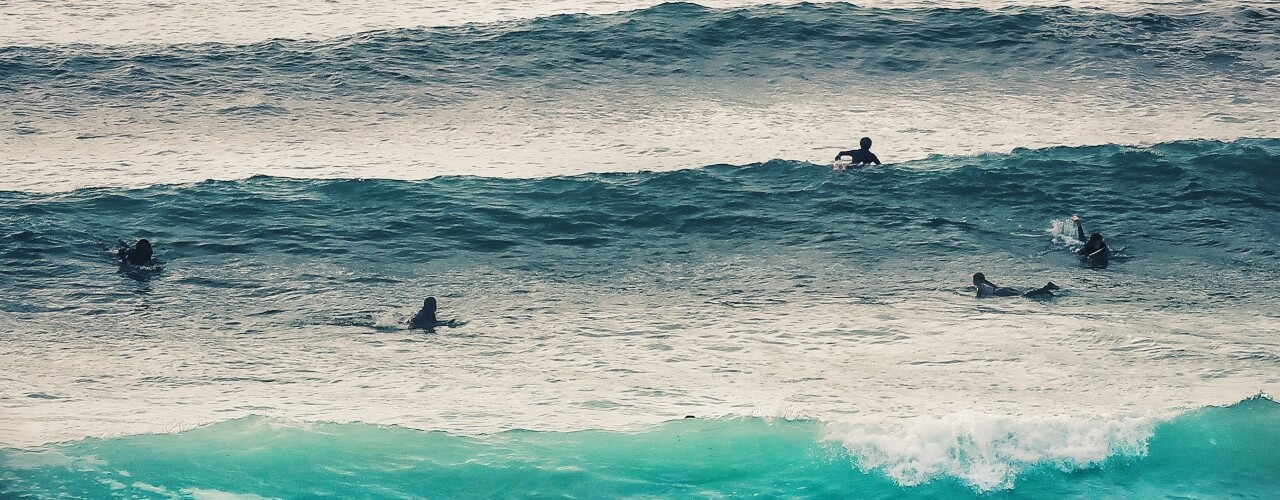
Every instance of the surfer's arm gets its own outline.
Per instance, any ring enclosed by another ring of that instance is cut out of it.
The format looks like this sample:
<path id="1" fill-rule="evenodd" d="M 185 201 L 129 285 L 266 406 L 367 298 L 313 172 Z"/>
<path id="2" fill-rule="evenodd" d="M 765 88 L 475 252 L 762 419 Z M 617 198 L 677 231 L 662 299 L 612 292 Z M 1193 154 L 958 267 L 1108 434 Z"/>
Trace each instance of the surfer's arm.
<path id="1" fill-rule="evenodd" d="M 127 243 L 122 240 L 118 239 L 119 248 L 114 251 L 116 257 L 123 262 L 127 262 L 128 257 L 131 250 Z"/>
<path id="2" fill-rule="evenodd" d="M 881 162 L 875 154 L 873 153 L 868 152 L 869 157 L 872 162 L 877 165 L 881 165 Z"/>
<path id="3" fill-rule="evenodd" d="M 853 150 L 848 150 L 850 151 L 841 151 L 835 156 L 835 160 L 839 160 L 840 158 L 844 156 L 848 156 L 852 157 L 852 154 Z"/>
<path id="4" fill-rule="evenodd" d="M 1082 242 L 1087 241 L 1086 235 L 1081 222 L 1079 218 L 1073 216 L 1073 220 L 1075 224 L 1077 231 L 1077 239 Z"/>

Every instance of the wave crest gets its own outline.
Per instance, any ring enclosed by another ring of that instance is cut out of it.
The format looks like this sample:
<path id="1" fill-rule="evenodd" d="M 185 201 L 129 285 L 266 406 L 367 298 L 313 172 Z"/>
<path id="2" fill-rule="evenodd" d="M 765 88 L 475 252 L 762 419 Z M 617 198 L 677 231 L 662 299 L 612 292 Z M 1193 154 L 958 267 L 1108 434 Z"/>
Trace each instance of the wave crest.
<path id="1" fill-rule="evenodd" d="M 1050 465 L 1065 472 L 1096 466 L 1113 457 L 1144 457 L 1156 420 L 1148 418 L 1125 418 L 1121 419 L 1052 417 L 1018 418 L 966 411 L 942 417 L 920 417 L 901 427 L 892 428 L 849 425 L 831 425 L 825 438 L 840 442 L 864 471 L 879 470 L 902 486 L 915 486 L 943 477 L 957 478 L 979 491 L 1011 489 L 1017 476 L 1028 469 Z"/>
<path id="2" fill-rule="evenodd" d="M 1020 417 L 963 412 L 941 417 L 921 417 L 898 426 L 831 424 L 823 431 L 819 422 L 742 418 L 674 420 L 637 432 L 596 431 L 560 432 L 511 431 L 488 436 L 463 436 L 391 426 L 297 422 L 256 417 L 239 419 L 175 433 L 86 440 L 27 450 L 0 449 L 0 495 L 80 494 L 84 496 L 115 496 L 122 488 L 211 489 L 272 497 L 289 496 L 303 490 L 322 496 L 359 496 L 374 487 L 390 496 L 660 496 L 787 496 L 802 491 L 821 496 L 961 498 L 1008 488 L 1031 497 L 1097 497 L 1224 496 L 1224 484 L 1236 495 L 1266 497 L 1279 485 L 1280 457 L 1273 452 L 1280 443 L 1280 405 L 1260 395 L 1229 406 L 1200 408 L 1172 418 Z M 867 474 L 852 473 L 846 454 Z M 1085 482 L 1071 472 L 1093 470 Z"/>

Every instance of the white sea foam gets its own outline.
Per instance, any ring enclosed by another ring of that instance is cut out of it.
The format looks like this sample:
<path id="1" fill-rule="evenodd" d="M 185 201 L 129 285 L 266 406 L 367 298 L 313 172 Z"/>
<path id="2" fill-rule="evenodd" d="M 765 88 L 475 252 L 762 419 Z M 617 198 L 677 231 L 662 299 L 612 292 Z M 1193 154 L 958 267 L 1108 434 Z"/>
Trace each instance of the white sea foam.
<path id="1" fill-rule="evenodd" d="M 266 500 L 267 497 L 251 494 L 241 494 L 211 489 L 189 488 L 181 490 L 182 493 L 189 496 L 195 500 Z"/>
<path id="2" fill-rule="evenodd" d="M 1046 231 L 1052 238 L 1053 243 L 1068 246 L 1073 246 L 1082 245 L 1085 243 L 1076 238 L 1076 233 L 1074 223 L 1069 219 L 1065 218 L 1063 219 L 1056 219 L 1051 221 L 1051 225 Z"/>
<path id="3" fill-rule="evenodd" d="M 997 416 L 970 410 L 939 417 L 916 417 L 899 426 L 865 425 L 846 423 L 829 425 L 825 439 L 840 442 L 864 471 L 879 470 L 902 486 L 913 486 L 943 478 L 955 478 L 981 491 L 1011 489 L 1020 473 L 1037 466 L 1051 466 L 1066 471 L 1094 466 L 1113 456 L 1143 456 L 1157 420 L 1146 417 L 1122 418 L 1084 417 L 1017 417 Z"/>

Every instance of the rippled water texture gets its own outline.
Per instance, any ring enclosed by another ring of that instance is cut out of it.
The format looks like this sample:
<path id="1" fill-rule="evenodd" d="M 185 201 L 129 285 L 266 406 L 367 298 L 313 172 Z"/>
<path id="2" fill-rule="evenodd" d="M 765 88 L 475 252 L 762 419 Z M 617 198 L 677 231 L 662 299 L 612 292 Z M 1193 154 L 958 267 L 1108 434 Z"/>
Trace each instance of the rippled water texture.
<path id="1" fill-rule="evenodd" d="M 1268 2 L 873 2 L 867 3 L 439 2 L 0 2 L 0 325 L 0 498 L 559 497 L 1162 498 L 1268 497 L 1275 490 L 1280 344 L 1280 9 Z M 870 135 L 884 166 L 833 173 L 831 158 Z M 1056 283 L 1056 297 L 976 299 L 971 276 L 1024 290 Z M 122 268 L 106 250 L 118 238 L 154 241 L 155 262 Z M 1115 250 L 1108 262 L 1080 261 L 1072 213 Z M 429 332 L 404 327 L 426 296 L 438 297 L 444 326 Z"/>
<path id="2" fill-rule="evenodd" d="M 1146 144 L 1191 138 L 1276 137 L 1280 12 L 1271 7 L 1215 6 L 1121 13 L 1053 7 L 883 9 L 842 4 L 811 4 L 714 9 L 688 4 L 665 4 L 616 14 L 558 16 L 458 26 L 405 27 L 314 39 L 138 45 L 13 45 L 0 47 L 0 71 L 6 73 L 0 103 L 12 111 L 0 122 L 0 167 L 23 174 L 0 178 L 0 189 L 46 190 L 239 178 L 255 175 L 420 179 L 445 174 L 527 177 L 607 171 L 667 170 L 719 163 L 743 164 L 776 158 L 822 162 L 865 135 L 875 138 L 882 158 L 894 163 L 935 154 L 968 154 L 1064 144 Z"/>
<path id="3" fill-rule="evenodd" d="M 14 369 L 4 406 L 19 424 L 4 431 L 6 442 L 31 442 L 175 428 L 253 414 L 404 425 L 467 432 L 530 429 L 615 428 L 676 418 L 686 414 L 882 418 L 976 410 L 996 414 L 1127 414 L 1229 402 L 1275 386 L 1278 263 L 1276 140 L 1172 143 L 1145 150 L 1111 146 L 931 160 L 850 174 L 801 163 L 522 180 L 446 177 L 424 182 L 295 180 L 266 178 L 131 190 L 96 189 L 67 194 L 4 194 L 5 288 L 19 291 L 2 303 L 10 332 L 3 362 Z M 1076 209 L 1122 253 L 1108 270 L 1084 267 L 1050 228 Z M 1052 280 L 1066 290 L 1054 301 L 974 301 L 968 275 L 979 270 L 996 282 L 1027 289 Z M 156 240 L 159 268 L 118 272 L 95 244 L 119 236 Z M 399 327 L 427 294 L 441 297 L 441 314 L 467 323 L 429 336 Z"/>
<path id="4" fill-rule="evenodd" d="M 270 38 L 319 39 L 381 29 L 423 26 L 439 26 L 506 21 L 575 13 L 602 14 L 653 7 L 662 1 L 595 0 L 491 1 L 445 0 L 422 4 L 377 0 L 353 2 L 298 0 L 266 4 L 247 0 L 210 1 L 198 0 L 159 2 L 124 0 L 109 2 L 47 2 L 24 0 L 6 2 L 6 16 L 0 17 L 0 44 L 24 45 L 37 44 L 101 43 L 116 44 L 219 42 L 255 42 Z M 1121 1 L 1074 0 L 1070 1 L 962 1 L 874 0 L 857 5 L 884 8 L 977 8 L 994 9 L 1032 5 L 1066 6 L 1121 12 L 1196 12 L 1213 4 L 1175 0 Z M 770 4 L 786 5 L 797 2 L 766 2 L 758 0 L 710 0 L 697 3 L 717 9 Z M 1269 7 L 1269 2 L 1245 1 L 1231 5 Z"/>

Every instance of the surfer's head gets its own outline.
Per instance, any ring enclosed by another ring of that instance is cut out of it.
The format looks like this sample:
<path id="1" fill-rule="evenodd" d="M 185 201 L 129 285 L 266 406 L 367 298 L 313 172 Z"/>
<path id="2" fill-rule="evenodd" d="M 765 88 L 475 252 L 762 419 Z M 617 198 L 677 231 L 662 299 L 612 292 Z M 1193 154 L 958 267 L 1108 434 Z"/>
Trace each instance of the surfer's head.
<path id="1" fill-rule="evenodd" d="M 1088 245 L 1092 246 L 1093 245 L 1101 244 L 1103 241 L 1103 236 L 1099 233 L 1094 232 L 1090 237 L 1088 241 Z"/>
<path id="2" fill-rule="evenodd" d="M 973 276 L 973 282 L 975 286 L 980 285 L 986 282 L 986 279 L 983 273 L 975 273 Z"/>
<path id="3" fill-rule="evenodd" d="M 151 259 L 153 252 L 150 242 L 146 239 L 139 239 L 135 246 L 136 257 L 132 259 L 135 263 L 145 263 Z"/>
<path id="4" fill-rule="evenodd" d="M 872 144 L 872 140 L 868 137 L 863 137 L 860 141 L 860 147 L 865 150 L 870 148 Z"/>
<path id="5" fill-rule="evenodd" d="M 437 308 L 437 301 L 435 297 L 427 297 L 424 301 L 423 306 L 423 310 L 434 314 Z"/>

